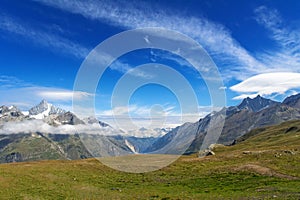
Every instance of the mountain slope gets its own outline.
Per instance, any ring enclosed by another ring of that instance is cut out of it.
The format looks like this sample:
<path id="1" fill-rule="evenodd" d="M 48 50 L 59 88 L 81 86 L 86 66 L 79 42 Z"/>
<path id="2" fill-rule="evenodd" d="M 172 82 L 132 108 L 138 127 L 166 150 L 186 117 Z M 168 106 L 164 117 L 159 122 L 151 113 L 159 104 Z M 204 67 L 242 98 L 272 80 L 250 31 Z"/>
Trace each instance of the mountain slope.
<path id="1" fill-rule="evenodd" d="M 210 130 L 217 129 L 219 125 L 216 122 L 217 116 L 225 116 L 225 122 L 220 136 L 218 142 L 227 145 L 233 143 L 235 140 L 253 129 L 266 126 L 278 124 L 282 122 L 296 119 L 300 119 L 300 109 L 288 105 L 283 103 L 279 103 L 258 96 L 253 99 L 248 98 L 244 99 L 240 105 L 222 109 L 221 111 L 207 115 L 207 116 L 197 122 L 181 126 L 170 132 L 163 137 L 156 141 L 153 145 L 148 148 L 149 151 L 157 151 L 163 147 L 161 146 L 167 145 L 171 146 L 173 150 L 167 152 L 173 152 L 180 151 L 181 146 L 184 146 L 183 142 L 179 142 L 179 148 L 175 144 L 171 142 L 177 135 L 184 135 L 187 137 L 194 137 L 194 139 L 185 153 L 193 153 L 199 151 L 210 126 L 212 126 Z M 294 101 L 297 100 L 294 96 Z"/>
<path id="2" fill-rule="evenodd" d="M 286 149 L 287 145 L 290 150 L 293 150 L 300 151 L 300 120 L 293 120 L 291 121 L 283 122 L 283 123 L 276 125 L 255 129 L 245 134 L 237 139 L 237 144 L 239 144 L 238 148 L 241 149 L 242 146 L 246 148 L 250 148 L 251 147 L 257 149 Z"/>
<path id="3" fill-rule="evenodd" d="M 23 114 L 20 110 L 13 106 L 9 107 L 3 106 L 0 107 L 0 163 L 7 162 L 14 162 L 38 160 L 57 159 L 79 159 L 92 157 L 91 153 L 95 156 L 102 156 L 125 155 L 133 153 L 126 143 L 126 138 L 118 138 L 111 136 L 98 135 L 103 131 L 108 131 L 113 134 L 116 132 L 111 126 L 92 117 L 82 120 L 71 112 L 67 112 L 50 104 L 43 100 L 36 106 L 30 109 L 27 116 Z M 94 145 L 90 146 L 91 142 Z"/>
<path id="4" fill-rule="evenodd" d="M 28 134 L 24 133 L 20 133 L 21 134 L 0 135 L 0 163 L 25 161 L 57 159 L 78 159 L 91 157 L 90 154 L 82 143 L 78 135 L 58 135 L 38 133 L 34 133 Z"/>
<path id="5" fill-rule="evenodd" d="M 248 110 L 243 110 L 227 118 L 226 119 L 221 136 L 220 135 L 219 141 L 220 143 L 229 144 L 239 137 L 243 135 L 252 129 L 266 126 L 278 124 L 283 122 L 295 119 L 300 119 L 300 110 L 295 108 L 290 107 L 285 105 L 278 105 L 276 106 L 272 106 L 258 112 L 252 112 Z"/>
<path id="6" fill-rule="evenodd" d="M 286 98 L 283 102 L 283 104 L 285 104 L 291 107 L 300 108 L 300 94 L 295 94 L 297 95 L 293 95 L 291 96 Z"/>
<path id="7" fill-rule="evenodd" d="M 29 114 L 26 116 L 14 106 L 8 107 L 4 106 L 0 107 L 0 163 L 9 162 L 14 162 L 38 160 L 57 159 L 80 159 L 94 156 L 99 157 L 115 156 L 126 155 L 141 152 L 158 138 L 148 138 L 128 137 L 117 135 L 118 131 L 113 129 L 110 125 L 100 121 L 94 117 L 89 117 L 81 120 L 76 115 L 71 112 L 67 112 L 50 104 L 43 100 L 40 104 L 30 109 Z"/>

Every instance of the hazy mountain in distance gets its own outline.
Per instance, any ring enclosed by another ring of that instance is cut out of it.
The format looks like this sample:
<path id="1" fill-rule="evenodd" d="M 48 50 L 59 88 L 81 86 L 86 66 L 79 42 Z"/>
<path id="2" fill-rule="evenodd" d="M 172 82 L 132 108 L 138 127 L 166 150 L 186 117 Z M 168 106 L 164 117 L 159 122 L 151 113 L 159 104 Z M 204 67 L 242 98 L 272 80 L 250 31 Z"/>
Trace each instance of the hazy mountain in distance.
<path id="1" fill-rule="evenodd" d="M 97 118 L 91 116 L 89 117 L 88 117 L 82 120 L 87 124 L 98 124 L 102 127 L 111 127 L 110 125 L 104 122 L 98 120 Z"/>

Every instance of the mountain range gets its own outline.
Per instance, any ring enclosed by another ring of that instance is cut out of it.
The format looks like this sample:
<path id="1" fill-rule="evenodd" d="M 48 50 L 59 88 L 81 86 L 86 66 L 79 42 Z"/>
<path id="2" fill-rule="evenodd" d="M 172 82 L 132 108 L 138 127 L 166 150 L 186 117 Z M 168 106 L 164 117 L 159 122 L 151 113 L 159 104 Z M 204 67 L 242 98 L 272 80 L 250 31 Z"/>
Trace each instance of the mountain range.
<path id="1" fill-rule="evenodd" d="M 95 156 L 100 157 L 133 154 L 143 151 L 145 147 L 153 143 L 157 138 L 152 137 L 144 138 L 140 138 L 132 136 L 122 136 L 123 132 L 120 130 L 116 130 L 108 124 L 99 120 L 94 117 L 89 117 L 82 119 L 79 118 L 73 113 L 54 106 L 43 99 L 39 104 L 35 106 L 28 111 L 22 112 L 15 106 L 0 106 L 0 162 L 12 162 L 36 160 L 51 159 L 78 159 L 91 157 Z M 163 129 L 155 131 L 162 132 L 167 131 Z"/>
<path id="2" fill-rule="evenodd" d="M 228 145 L 234 144 L 237 139 L 253 129 L 266 126 L 278 124 L 282 122 L 296 119 L 300 119 L 300 93 L 286 98 L 282 103 L 263 98 L 259 95 L 253 99 L 249 98 L 244 99 L 239 105 L 226 108 L 224 108 L 218 112 L 212 113 L 194 123 L 186 123 L 181 126 L 174 129 L 153 143 L 146 151 L 161 153 L 167 153 L 182 152 L 182 148 L 186 146 L 186 141 L 181 139 L 180 134 L 187 138 L 193 138 L 191 144 L 184 153 L 189 154 L 201 150 L 202 144 L 206 135 L 209 130 L 220 129 L 219 123 L 209 123 L 217 120 L 218 118 L 223 117 L 225 118 L 224 125 L 221 130 L 221 134 L 217 142 L 218 143 Z M 208 144 L 202 148 L 206 148 L 211 144 Z"/>
<path id="3" fill-rule="evenodd" d="M 282 122 L 296 119 L 300 119 L 300 93 L 286 98 L 283 102 L 278 102 L 258 96 L 252 99 L 247 97 L 238 106 L 231 106 L 209 114 L 195 123 L 186 123 L 171 130 L 165 129 L 156 130 L 163 134 L 163 136 L 142 138 L 131 136 L 123 136 L 122 130 L 116 130 L 108 124 L 92 117 L 81 119 L 71 112 L 58 108 L 44 100 L 32 108 L 27 112 L 21 112 L 16 106 L 0 106 L 0 162 L 13 162 L 48 159 L 80 159 L 94 156 L 98 157 L 113 156 L 141 153 L 187 154 L 196 152 L 207 147 L 202 145 L 206 137 L 210 130 L 220 130 L 221 134 L 217 142 L 222 144 L 229 145 L 235 144 L 244 135 L 253 129 L 278 124 Z M 224 118 L 224 126 L 222 127 L 217 123 L 220 118 Z"/>

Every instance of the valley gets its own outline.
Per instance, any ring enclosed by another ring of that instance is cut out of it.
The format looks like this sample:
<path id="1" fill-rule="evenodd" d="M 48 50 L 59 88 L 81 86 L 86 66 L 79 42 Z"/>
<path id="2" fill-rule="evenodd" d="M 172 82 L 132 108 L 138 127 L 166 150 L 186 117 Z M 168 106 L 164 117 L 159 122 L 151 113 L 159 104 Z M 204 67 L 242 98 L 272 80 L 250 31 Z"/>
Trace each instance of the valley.
<path id="1" fill-rule="evenodd" d="M 199 158 L 195 154 L 183 156 L 169 166 L 154 172 L 142 173 L 127 173 L 114 170 L 102 164 L 96 159 L 86 159 L 70 161 L 62 160 L 27 162 L 4 164 L 0 165 L 0 197 L 6 199 L 250 199 L 300 199 L 300 167 L 299 163 L 300 157 L 300 121 L 296 120 L 277 125 L 254 130 L 243 137 L 234 146 L 218 146 L 214 149 L 215 155 Z"/>
<path id="2" fill-rule="evenodd" d="M 27 112 L 21 111 L 16 107 L 12 106 L 2 106 L 0 110 L 0 162 L 4 163 L 26 161 L 60 159 L 74 160 L 86 158 L 99 157 L 122 156 L 131 155 L 139 153 L 146 154 L 172 154 L 170 155 L 193 154 L 201 150 L 207 149 L 212 144 L 217 143 L 226 145 L 230 145 L 234 143 L 241 137 L 248 132 L 254 129 L 277 124 L 287 121 L 300 119 L 300 93 L 286 98 L 282 103 L 274 101 L 258 96 L 252 99 L 248 98 L 244 99 L 240 104 L 212 112 L 198 121 L 193 123 L 189 122 L 168 131 L 162 127 L 156 131 L 164 134 L 157 137 L 149 137 L 143 136 L 144 128 L 140 133 L 140 137 L 132 136 L 112 127 L 108 124 L 98 120 L 94 117 L 88 117 L 81 119 L 71 112 L 56 107 L 44 100 Z M 204 144 L 206 136 L 214 138 L 218 133 L 220 130 L 220 137 L 207 142 Z M 224 118 L 224 126 L 220 127 L 219 118 Z"/>

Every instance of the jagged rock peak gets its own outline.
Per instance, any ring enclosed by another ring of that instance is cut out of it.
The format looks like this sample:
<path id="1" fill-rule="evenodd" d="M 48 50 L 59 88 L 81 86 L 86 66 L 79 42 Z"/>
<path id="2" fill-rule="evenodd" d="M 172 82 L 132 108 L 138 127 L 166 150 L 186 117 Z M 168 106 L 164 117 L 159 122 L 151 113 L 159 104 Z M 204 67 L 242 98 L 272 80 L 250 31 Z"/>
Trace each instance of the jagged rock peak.
<path id="1" fill-rule="evenodd" d="M 280 103 L 269 99 L 264 98 L 259 95 L 252 99 L 248 97 L 243 100 L 242 103 L 237 106 L 240 109 L 246 109 L 250 110 L 254 112 L 257 112 L 266 108 L 272 106 L 276 104 L 278 104 Z"/>
<path id="2" fill-rule="evenodd" d="M 0 107 L 0 114 L 3 114 L 9 112 L 20 112 L 20 110 L 15 106 L 10 106 L 8 107 L 4 105 Z"/>
<path id="3" fill-rule="evenodd" d="M 17 120 L 23 120 L 25 116 L 24 115 L 16 106 L 8 106 L 10 107 L 5 106 L 1 106 L 0 109 L 0 122 L 14 121 Z"/>
<path id="4" fill-rule="evenodd" d="M 110 125 L 104 122 L 100 121 L 96 118 L 92 116 L 86 118 L 84 120 L 82 120 L 88 124 L 97 124 L 97 123 L 102 127 L 110 127 Z"/>
<path id="5" fill-rule="evenodd" d="M 283 102 L 283 104 L 285 104 L 292 107 L 300 108 L 300 92 L 299 94 L 293 95 L 286 98 Z"/>
<path id="6" fill-rule="evenodd" d="M 67 112 L 66 112 L 57 116 L 55 119 L 56 120 L 62 124 L 65 125 L 67 124 L 71 125 L 86 124 L 81 120 L 74 114 L 69 111 Z"/>
<path id="7" fill-rule="evenodd" d="M 44 99 L 40 102 L 40 103 L 29 110 L 29 115 L 34 116 L 36 116 L 33 118 L 44 118 L 42 117 L 47 116 L 55 114 L 62 114 L 66 112 L 66 111 L 60 108 L 56 107 L 49 103 Z"/>
<path id="8" fill-rule="evenodd" d="M 39 104 L 33 107 L 29 110 L 29 114 L 32 115 L 36 115 L 41 113 L 47 110 L 51 106 L 44 98 Z"/>

